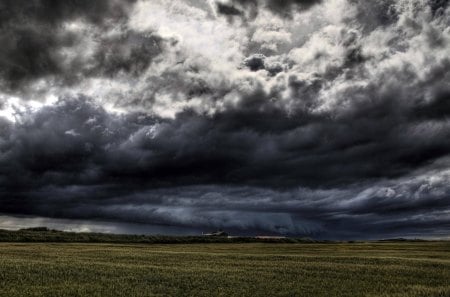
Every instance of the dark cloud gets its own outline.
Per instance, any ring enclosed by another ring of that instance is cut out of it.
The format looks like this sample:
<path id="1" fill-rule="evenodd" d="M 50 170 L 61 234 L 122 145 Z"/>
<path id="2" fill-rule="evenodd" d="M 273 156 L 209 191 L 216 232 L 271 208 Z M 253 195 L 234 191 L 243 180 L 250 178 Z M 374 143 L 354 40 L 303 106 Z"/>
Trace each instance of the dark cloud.
<path id="1" fill-rule="evenodd" d="M 159 36 L 152 34 L 144 34 L 135 32 L 131 30 L 116 37 L 108 38 L 103 39 L 97 52 L 94 56 L 95 64 L 93 68 L 95 76 L 99 70 L 103 76 L 113 76 L 122 71 L 134 75 L 139 75 L 148 68 L 154 57 L 161 53 L 164 46 L 164 40 Z"/>
<path id="2" fill-rule="evenodd" d="M 316 4 L 321 3 L 321 0 L 232 0 L 228 3 L 223 3 L 219 2 L 217 5 L 217 9 L 218 13 L 230 16 L 242 16 L 246 11 L 250 18 L 255 17 L 258 13 L 259 9 L 264 8 L 268 9 L 274 13 L 287 17 L 291 16 L 292 10 L 301 10 L 308 9 Z"/>
<path id="3" fill-rule="evenodd" d="M 244 60 L 244 65 L 250 69 L 252 71 L 257 71 L 265 68 L 264 64 L 265 56 L 261 54 L 256 54 L 249 57 Z"/>
<path id="4" fill-rule="evenodd" d="M 282 63 L 275 61 L 271 61 L 267 59 L 267 57 L 262 54 L 254 54 L 244 59 L 243 64 L 247 68 L 252 71 L 266 70 L 269 74 L 269 75 L 273 76 L 281 72 L 285 69 L 285 67 Z"/>
<path id="5" fill-rule="evenodd" d="M 23 122 L 11 125 L 4 121 L 1 132 L 0 187 L 2 191 L 2 212 L 78 219 L 91 218 L 129 222 L 184 226 L 183 214 L 194 228 L 221 227 L 240 228 L 235 220 L 242 216 L 243 230 L 266 230 L 271 232 L 325 236 L 333 228 L 324 226 L 334 221 L 346 222 L 331 213 L 378 216 L 393 216 L 403 213 L 414 215 L 426 209 L 441 210 L 450 206 L 440 191 L 448 191 L 445 182 L 425 191 L 427 181 L 419 180 L 409 186 L 393 186 L 397 194 L 395 201 L 388 190 L 379 190 L 345 206 L 334 206 L 326 202 L 315 204 L 315 195 L 321 195 L 323 199 L 336 199 L 337 203 L 346 203 L 337 197 L 344 191 L 347 198 L 357 196 L 365 189 L 357 184 L 377 183 L 386 178 L 397 179 L 447 154 L 450 148 L 447 124 L 429 134 L 419 132 L 428 126 L 414 121 L 384 118 L 390 112 L 387 108 L 384 115 L 376 113 L 370 116 L 333 119 L 329 115 L 309 116 L 307 107 L 290 116 L 260 98 L 264 92 L 243 99 L 242 105 L 215 116 L 202 116 L 190 111 L 182 112 L 173 120 L 141 115 L 116 116 L 108 113 L 89 99 L 84 97 L 60 100 L 55 106 L 45 108 L 26 117 Z M 296 193 L 299 186 L 315 193 L 312 198 L 304 198 L 304 193 Z M 260 197 L 271 197 L 272 202 L 257 206 Z M 243 189 L 239 193 L 224 194 L 232 188 Z M 284 199 L 294 199 L 295 205 L 285 204 Z M 412 204 L 409 199 L 412 195 L 421 195 Z M 218 195 L 218 200 L 209 200 L 208 195 Z M 382 231 L 368 225 L 363 225 L 375 232 Z M 203 185 L 215 185 L 207 190 L 202 190 Z M 220 214 L 211 209 L 220 209 L 224 212 Z M 329 192 L 317 194 L 327 187 Z M 192 195 L 187 191 L 196 189 Z M 148 205 L 143 209 L 137 205 Z"/>
<path id="6" fill-rule="evenodd" d="M 430 5 L 433 15 L 442 16 L 442 13 L 443 15 L 445 9 L 448 7 L 449 1 L 447 0 L 429 0 Z"/>
<path id="7" fill-rule="evenodd" d="M 137 75 L 146 69 L 154 57 L 161 53 L 163 46 L 163 39 L 151 32 L 136 32 L 127 28 L 124 24 L 134 1 L 86 1 L 82 0 L 62 1 L 38 0 L 40 1 L 5 1 L 0 4 L 1 21 L 0 26 L 0 41 L 2 45 L 0 52 L 0 73 L 4 88 L 14 91 L 21 91 L 29 83 L 43 77 L 52 77 L 64 84 L 72 84 L 87 76 L 103 76 L 110 77 L 122 72 Z M 85 43 L 86 33 L 96 37 L 91 41 L 96 44 L 92 57 L 88 57 L 83 51 L 91 50 L 79 45 Z M 90 31 L 74 31 L 69 29 L 71 21 L 94 25 Z M 115 28 L 118 33 L 106 34 L 111 28 Z M 67 49 L 73 50 L 74 54 L 66 54 Z"/>
<path id="8" fill-rule="evenodd" d="M 278 13 L 285 14 L 290 12 L 285 11 L 294 8 L 306 9 L 312 6 L 321 2 L 321 0 L 268 0 L 267 3 L 268 8 Z"/>
<path id="9" fill-rule="evenodd" d="M 32 1 L 20 0 L 7 0 L 0 3 L 1 21 L 1 26 L 14 25 L 18 22 L 25 23 L 34 23 L 59 25 L 61 21 L 68 21 L 80 18 L 89 22 L 96 24 L 103 24 L 108 21 L 117 21 L 127 16 L 127 7 L 135 1 L 133 0 L 115 1 L 117 0 L 110 1 L 102 0 L 93 2 L 85 0 L 70 0 L 66 1 L 44 0 L 36 0 Z"/>
<path id="10" fill-rule="evenodd" d="M 75 220 L 86 220 L 167 226 L 197 230 L 224 228 L 240 234 L 264 233 L 302 235 L 326 238 L 354 238 L 448 234 L 449 186 L 450 118 L 450 63 L 446 53 L 449 38 L 444 17 L 448 10 L 446 2 L 421 2 L 411 8 L 399 6 L 396 1 L 364 1 L 348 0 L 353 12 L 336 24 L 311 20 L 311 27 L 318 26 L 317 31 L 296 27 L 290 33 L 291 17 L 263 28 L 260 38 L 271 50 L 271 55 L 260 54 L 246 43 L 258 28 L 219 21 L 221 33 L 229 37 L 225 46 L 208 34 L 192 34 L 188 27 L 192 19 L 205 17 L 196 10 L 189 11 L 179 26 L 171 27 L 162 20 L 165 36 L 143 21 L 134 27 L 128 23 L 132 2 L 31 2 L 2 4 L 0 74 L 6 94 L 18 94 L 34 81 L 42 81 L 65 89 L 56 88 L 57 102 L 37 107 L 19 107 L 20 100 L 0 93 L 0 115 L 16 112 L 16 119 L 0 116 L 0 213 Z M 321 10 L 320 1 L 253 1 L 223 2 L 218 5 L 219 12 L 230 16 L 250 17 L 254 10 L 269 9 L 278 14 L 290 16 L 317 3 Z M 78 20 L 89 25 L 87 31 L 70 30 L 64 24 Z M 179 27 L 184 35 L 164 38 Z M 277 40 L 293 44 L 278 47 Z M 305 40 L 296 39 L 295 34 L 304 35 Z"/>
<path id="11" fill-rule="evenodd" d="M 351 0 L 350 2 L 354 4 L 357 9 L 357 17 L 361 25 L 363 25 L 365 30 L 373 30 L 378 27 L 382 27 L 390 25 L 394 23 L 398 20 L 398 13 L 396 7 L 396 1 L 392 0 L 383 1 L 381 0 L 371 1 L 370 3 L 364 2 L 360 0 Z"/>
<path id="12" fill-rule="evenodd" d="M 69 34 L 62 36 L 43 26 L 38 25 L 26 28 L 4 29 L 0 31 L 0 39 L 3 45 L 0 54 L 0 73 L 6 86 L 13 89 L 18 88 L 25 81 L 34 79 L 48 75 L 62 73 L 60 62 L 61 56 L 55 51 L 62 46 L 71 46 L 77 41 L 76 36 Z"/>
<path id="13" fill-rule="evenodd" d="M 231 5 L 227 5 L 219 2 L 218 4 L 217 2 L 217 10 L 219 14 L 234 16 L 238 15 L 242 15 L 242 11 Z"/>

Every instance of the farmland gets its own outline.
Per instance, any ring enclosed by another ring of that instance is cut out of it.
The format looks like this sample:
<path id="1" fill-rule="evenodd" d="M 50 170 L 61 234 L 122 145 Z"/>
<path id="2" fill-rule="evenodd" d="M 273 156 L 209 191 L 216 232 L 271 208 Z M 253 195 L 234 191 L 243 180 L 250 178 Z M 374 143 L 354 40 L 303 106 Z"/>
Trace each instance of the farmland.
<path id="1" fill-rule="evenodd" d="M 165 244 L 69 243 L 5 243 L 0 243 L 0 296 L 219 296 L 422 296 L 450 296 L 450 242 L 371 242 L 349 243 L 211 243 Z"/>

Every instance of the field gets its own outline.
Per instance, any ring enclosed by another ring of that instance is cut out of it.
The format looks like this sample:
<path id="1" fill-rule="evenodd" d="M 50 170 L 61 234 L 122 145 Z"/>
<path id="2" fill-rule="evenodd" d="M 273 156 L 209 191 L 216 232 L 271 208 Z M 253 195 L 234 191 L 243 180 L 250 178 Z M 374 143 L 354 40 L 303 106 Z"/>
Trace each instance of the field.
<path id="1" fill-rule="evenodd" d="M 17 296 L 309 296 L 450 296 L 450 242 L 368 242 L 364 243 L 299 244 L 295 243 L 237 243 L 181 244 L 116 244 L 94 243 L 0 243 L 0 296 L 12 297 Z"/>

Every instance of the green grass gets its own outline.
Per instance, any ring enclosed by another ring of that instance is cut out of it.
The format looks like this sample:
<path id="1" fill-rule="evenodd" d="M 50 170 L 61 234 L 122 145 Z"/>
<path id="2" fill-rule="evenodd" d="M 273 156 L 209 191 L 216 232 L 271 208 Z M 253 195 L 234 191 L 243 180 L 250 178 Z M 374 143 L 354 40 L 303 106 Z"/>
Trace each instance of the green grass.
<path id="1" fill-rule="evenodd" d="M 0 296 L 12 297 L 17 296 L 306 296 L 310 297 L 319 296 L 450 296 L 450 242 L 384 242 L 386 243 L 306 244 L 235 243 L 183 244 L 160 245 L 154 244 L 35 243 L 0 243 Z"/>

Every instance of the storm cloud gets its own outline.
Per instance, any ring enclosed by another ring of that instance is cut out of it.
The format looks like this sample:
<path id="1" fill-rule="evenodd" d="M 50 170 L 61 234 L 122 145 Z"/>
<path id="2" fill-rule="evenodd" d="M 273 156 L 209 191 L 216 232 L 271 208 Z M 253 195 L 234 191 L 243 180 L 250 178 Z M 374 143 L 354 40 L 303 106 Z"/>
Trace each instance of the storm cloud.
<path id="1" fill-rule="evenodd" d="M 239 15 L 243 15 L 246 9 L 249 15 L 256 17 L 260 9 L 268 9 L 272 12 L 287 17 L 291 16 L 292 10 L 305 10 L 316 4 L 320 3 L 322 0 L 234 0 L 226 2 L 218 2 L 217 4 L 218 12 L 225 15 L 229 15 L 233 16 Z"/>
<path id="2" fill-rule="evenodd" d="M 450 223 L 450 155 L 450 51 L 449 9 L 446 1 L 402 0 L 364 2 L 351 0 L 309 1 L 175 1 L 170 4 L 156 1 L 100 1 L 94 5 L 87 1 L 28 1 L 26 5 L 2 2 L 0 38 L 7 42 L 0 52 L 0 211 L 6 217 L 33 221 L 33 217 L 64 222 L 106 222 L 127 227 L 125 232 L 142 232 L 141 225 L 153 230 L 167 226 L 182 233 L 222 228 L 237 234 L 283 234 L 324 238 L 375 238 L 395 236 L 447 237 Z"/>

